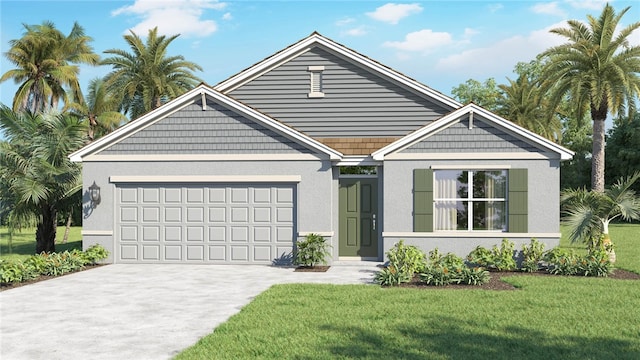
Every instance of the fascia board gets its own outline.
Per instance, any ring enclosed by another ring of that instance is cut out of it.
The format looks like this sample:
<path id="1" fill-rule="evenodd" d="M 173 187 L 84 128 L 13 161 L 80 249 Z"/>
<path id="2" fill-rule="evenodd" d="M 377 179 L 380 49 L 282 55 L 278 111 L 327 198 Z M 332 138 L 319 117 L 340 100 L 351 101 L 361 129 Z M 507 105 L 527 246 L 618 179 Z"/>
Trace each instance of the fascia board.
<path id="1" fill-rule="evenodd" d="M 470 104 L 474 112 L 480 114 L 485 118 L 508 130 L 537 144 L 560 155 L 561 160 L 569 160 L 576 154 L 572 151 L 545 138 L 537 134 L 499 116 L 489 111 L 474 104 Z"/>
<path id="2" fill-rule="evenodd" d="M 400 83 L 418 92 L 428 96 L 444 104 L 453 108 L 460 108 L 462 104 L 453 99 L 401 74 L 349 49 L 330 40 L 318 34 L 313 34 L 279 53 L 266 59 L 250 68 L 216 85 L 214 89 L 224 93 L 239 86 L 245 82 L 259 74 L 279 65 L 302 52 L 307 50 L 315 44 L 319 44 L 348 58 L 382 75 Z"/>
<path id="3" fill-rule="evenodd" d="M 148 113 L 137 119 L 133 120 L 112 132 L 74 152 L 68 156 L 71 162 L 82 162 L 82 157 L 104 148 L 115 143 L 119 140 L 138 131 L 147 126 L 154 121 L 162 118 L 165 114 L 173 112 L 183 106 L 195 95 L 199 94 L 207 88 L 204 85 L 200 85 L 166 104 Z"/>
<path id="4" fill-rule="evenodd" d="M 435 132 L 448 126 L 465 114 L 472 112 L 479 114 L 489 121 L 538 145 L 560 155 L 560 160 L 567 160 L 573 158 L 574 152 L 552 142 L 530 131 L 508 121 L 489 111 L 474 104 L 469 104 L 463 107 L 404 137 L 371 154 L 375 160 L 384 160 L 385 155 L 392 153 L 412 144 Z"/>

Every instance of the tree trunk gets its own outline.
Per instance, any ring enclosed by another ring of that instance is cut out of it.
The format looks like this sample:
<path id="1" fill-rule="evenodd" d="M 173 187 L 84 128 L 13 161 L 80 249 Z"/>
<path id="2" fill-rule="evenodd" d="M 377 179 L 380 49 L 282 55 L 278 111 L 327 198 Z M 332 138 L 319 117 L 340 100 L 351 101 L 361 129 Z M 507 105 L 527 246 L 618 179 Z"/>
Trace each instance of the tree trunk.
<path id="1" fill-rule="evenodd" d="M 36 253 L 46 252 L 48 253 L 55 252 L 56 223 L 57 211 L 54 207 L 48 204 L 44 204 L 41 208 L 41 217 L 36 230 Z"/>
<path id="2" fill-rule="evenodd" d="M 604 116 L 602 116 L 601 111 L 597 111 L 595 115 L 592 110 L 593 128 L 593 140 L 591 184 L 592 190 L 602 193 L 604 189 L 605 182 L 604 178 L 605 168 L 605 127 L 606 111 L 604 112 Z"/>
<path id="3" fill-rule="evenodd" d="M 62 244 L 66 244 L 67 243 L 71 225 L 73 212 L 73 208 L 71 208 L 67 219 L 65 231 Z"/>

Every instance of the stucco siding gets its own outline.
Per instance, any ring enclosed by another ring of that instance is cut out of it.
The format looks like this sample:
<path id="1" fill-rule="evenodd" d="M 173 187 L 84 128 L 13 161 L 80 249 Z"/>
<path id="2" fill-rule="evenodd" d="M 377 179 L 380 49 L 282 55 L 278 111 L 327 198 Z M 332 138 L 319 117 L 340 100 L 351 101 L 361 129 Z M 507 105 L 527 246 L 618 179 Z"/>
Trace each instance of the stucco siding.
<path id="1" fill-rule="evenodd" d="M 163 119 L 102 151 L 103 155 L 175 154 L 257 154 L 266 152 L 276 154 L 311 153 L 310 150 L 262 125 L 235 113 L 214 102 L 208 101 L 206 111 L 203 111 L 200 100 Z"/>
<path id="2" fill-rule="evenodd" d="M 542 152 L 542 150 L 508 133 L 503 130 L 482 121 L 476 116 L 473 121 L 471 129 L 469 127 L 469 119 L 467 115 L 462 120 L 456 123 L 401 151 L 407 153 L 436 153 L 477 152 Z"/>
<path id="3" fill-rule="evenodd" d="M 419 95 L 360 67 L 319 47 L 314 47 L 309 51 L 231 91 L 229 95 L 313 137 L 400 137 L 427 124 L 452 110 L 430 100 L 424 95 Z M 310 80 L 309 66 L 324 66 L 322 73 L 322 90 L 325 96 L 321 98 L 309 98 Z"/>
<path id="4" fill-rule="evenodd" d="M 190 161 L 176 162 L 103 162 L 88 162 L 83 164 L 83 188 L 85 192 L 83 203 L 84 218 L 83 223 L 83 230 L 87 235 L 83 237 L 84 247 L 98 242 L 113 254 L 116 234 L 110 234 L 116 226 L 116 183 L 109 181 L 112 176 L 144 176 L 148 178 L 156 176 L 160 178 L 168 176 L 218 176 L 225 175 L 246 176 L 263 175 L 284 176 L 291 175 L 300 176 L 300 181 L 295 184 L 297 204 L 295 232 L 320 232 L 331 233 L 334 229 L 334 194 L 337 183 L 332 172 L 330 161 L 247 161 L 225 162 L 194 162 Z M 95 209 L 91 208 L 86 189 L 95 181 L 101 188 L 101 202 Z M 338 248 L 337 237 L 328 236 L 333 247 Z M 112 257 L 106 261 L 113 261 Z"/>
<path id="5" fill-rule="evenodd" d="M 458 165 L 461 170 L 470 166 L 481 167 L 485 165 L 490 167 L 501 166 L 505 168 L 528 168 L 528 233 L 537 234 L 550 234 L 548 238 L 541 236 L 536 237 L 544 240 L 550 245 L 558 243 L 558 238 L 550 235 L 559 233 L 559 194 L 560 190 L 559 177 L 559 160 L 430 160 L 419 161 L 401 160 L 388 160 L 383 163 L 385 168 L 384 175 L 384 233 L 413 233 L 413 170 L 445 165 L 454 167 Z M 459 255 L 466 255 L 465 251 L 473 244 L 499 244 L 502 238 L 508 238 L 519 243 L 528 242 L 530 238 L 518 239 L 507 232 L 499 233 L 493 238 L 475 238 L 472 231 L 459 238 L 446 237 L 438 238 L 436 232 L 419 239 L 411 237 L 411 242 L 417 244 L 427 252 L 437 246 L 443 251 L 442 242 L 448 244 L 446 248 L 455 249 Z M 385 235 L 384 244 L 385 250 L 400 238 Z"/>

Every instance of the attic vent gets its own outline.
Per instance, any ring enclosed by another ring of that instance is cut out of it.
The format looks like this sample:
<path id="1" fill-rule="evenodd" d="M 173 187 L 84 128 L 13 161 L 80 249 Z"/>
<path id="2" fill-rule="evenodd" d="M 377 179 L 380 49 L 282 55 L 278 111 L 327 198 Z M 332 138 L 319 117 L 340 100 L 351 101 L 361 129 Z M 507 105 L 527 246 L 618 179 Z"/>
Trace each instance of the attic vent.
<path id="1" fill-rule="evenodd" d="M 309 98 L 319 98 L 324 97 L 322 82 L 322 73 L 325 69 L 324 66 L 309 66 L 307 70 L 310 74 L 310 91 L 308 95 Z"/>

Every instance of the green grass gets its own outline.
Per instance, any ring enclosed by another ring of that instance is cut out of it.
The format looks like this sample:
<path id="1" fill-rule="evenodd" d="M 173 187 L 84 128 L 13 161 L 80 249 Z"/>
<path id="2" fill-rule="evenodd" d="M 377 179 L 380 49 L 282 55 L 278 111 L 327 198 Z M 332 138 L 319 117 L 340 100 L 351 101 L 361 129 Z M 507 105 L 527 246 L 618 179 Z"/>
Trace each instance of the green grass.
<path id="1" fill-rule="evenodd" d="M 9 235 L 7 227 L 0 227 L 0 259 L 7 260 L 24 260 L 35 253 L 35 228 L 22 229 L 22 231 L 18 232 L 13 235 L 12 244 L 9 248 Z M 57 226 L 56 249 L 58 253 L 66 250 L 77 249 L 82 250 L 82 244 L 81 227 L 71 227 L 67 244 L 61 244 L 64 234 L 65 226 Z"/>
<path id="2" fill-rule="evenodd" d="M 381 288 L 376 286 L 356 285 L 343 286 L 298 284 L 277 285 L 263 293 L 215 331 L 178 355 L 175 359 L 344 359 L 348 358 L 371 359 L 640 359 L 640 282 L 601 278 L 512 276 L 507 280 L 520 289 L 512 291 Z M 616 246 L 619 267 L 640 273 L 640 225 L 612 225 L 611 236 Z M 563 238 L 560 245 L 582 250 L 583 245 L 570 243 Z"/>

